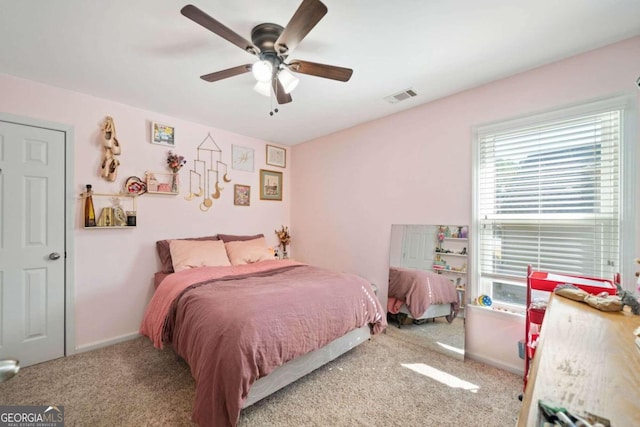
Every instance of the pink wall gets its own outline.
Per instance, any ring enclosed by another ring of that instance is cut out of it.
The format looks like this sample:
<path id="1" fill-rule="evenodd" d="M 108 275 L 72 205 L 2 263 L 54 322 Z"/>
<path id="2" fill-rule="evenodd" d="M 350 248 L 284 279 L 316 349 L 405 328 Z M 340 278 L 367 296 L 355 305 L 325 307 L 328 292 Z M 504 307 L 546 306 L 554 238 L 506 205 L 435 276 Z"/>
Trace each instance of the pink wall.
<path id="1" fill-rule="evenodd" d="M 471 223 L 472 158 L 471 151 L 473 126 L 556 108 L 569 104 L 620 93 L 639 94 L 634 82 L 640 74 L 640 38 L 636 37 L 619 43 L 489 84 L 293 147 L 292 162 L 292 232 L 297 258 L 312 263 L 358 273 L 378 285 L 380 297 L 385 300 L 387 295 L 388 257 L 391 223 L 437 223 Z"/>
<path id="2" fill-rule="evenodd" d="M 176 128 L 176 152 L 186 157 L 188 162 L 181 172 L 181 196 L 145 195 L 138 199 L 138 225 L 135 229 L 115 230 L 83 230 L 81 220 L 81 204 L 79 199 L 73 213 L 76 217 L 75 244 L 76 346 L 82 348 L 137 332 L 146 304 L 152 293 L 152 277 L 158 266 L 154 242 L 160 239 L 228 233 L 248 234 L 263 233 L 274 247 L 278 242 L 273 230 L 289 223 L 289 175 L 285 169 L 283 202 L 260 201 L 258 195 L 259 169 L 265 167 L 265 141 L 245 137 L 225 131 L 131 107 L 123 104 L 0 74 L 0 111 L 16 115 L 65 124 L 74 127 L 75 177 L 74 189 L 80 194 L 86 184 L 92 184 L 96 192 L 108 193 L 119 192 L 126 178 L 133 175 L 143 178 L 146 170 L 167 172 L 166 163 L 167 147 L 149 144 L 150 120 L 171 124 Z M 224 184 L 222 195 L 208 212 L 201 212 L 197 201 L 185 201 L 184 196 L 188 190 L 188 169 L 196 154 L 196 148 L 209 132 L 223 151 L 222 160 L 228 164 L 232 182 Z M 97 176 L 100 159 L 100 128 L 106 115 L 114 117 L 118 138 L 122 145 L 121 164 L 117 181 L 110 183 Z M 255 148 L 255 173 L 231 170 L 231 144 Z M 251 207 L 238 207 L 233 205 L 233 184 L 251 185 Z M 105 198 L 95 198 L 96 205 L 105 202 Z"/>
<path id="3" fill-rule="evenodd" d="M 488 123 L 622 92 L 638 94 L 635 82 L 640 73 L 640 37 L 619 43 L 467 91 L 293 147 L 292 162 L 292 233 L 295 237 L 296 256 L 307 261 L 361 274 L 380 286 L 382 295 L 386 297 L 386 288 L 390 226 L 395 223 L 471 223 L 472 160 L 471 156 L 472 126 Z"/>

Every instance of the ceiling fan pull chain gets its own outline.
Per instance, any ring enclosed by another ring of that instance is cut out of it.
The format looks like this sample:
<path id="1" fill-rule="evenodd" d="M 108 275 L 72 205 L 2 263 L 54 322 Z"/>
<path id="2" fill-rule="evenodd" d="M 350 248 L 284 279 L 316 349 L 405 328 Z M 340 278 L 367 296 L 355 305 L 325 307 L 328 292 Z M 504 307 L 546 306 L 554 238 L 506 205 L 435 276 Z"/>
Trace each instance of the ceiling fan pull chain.
<path id="1" fill-rule="evenodd" d="M 272 110 L 270 112 L 270 116 L 272 116 L 279 111 L 277 107 L 274 110 L 273 105 L 273 92 L 272 90 L 270 97 L 270 106 Z M 276 97 L 277 99 L 277 93 L 278 87 L 279 86 L 275 85 Z M 277 76 L 275 76 L 272 78 L 277 78 Z"/>
<path id="2" fill-rule="evenodd" d="M 270 91 L 269 98 L 269 113 L 272 117 L 273 115 L 273 111 L 272 113 L 273 107 L 273 91 Z"/>
<path id="3" fill-rule="evenodd" d="M 270 103 L 270 110 L 269 115 L 272 116 L 274 115 L 273 108 L 273 90 L 272 92 L 271 90 L 269 99 Z"/>
<path id="4" fill-rule="evenodd" d="M 277 84 L 276 87 L 276 108 L 274 110 L 275 113 L 279 113 L 277 112 L 279 111 L 277 107 L 278 103 L 277 102 L 278 94 L 278 90 L 279 86 Z M 274 79 L 277 79 L 277 71 L 274 75 Z"/>

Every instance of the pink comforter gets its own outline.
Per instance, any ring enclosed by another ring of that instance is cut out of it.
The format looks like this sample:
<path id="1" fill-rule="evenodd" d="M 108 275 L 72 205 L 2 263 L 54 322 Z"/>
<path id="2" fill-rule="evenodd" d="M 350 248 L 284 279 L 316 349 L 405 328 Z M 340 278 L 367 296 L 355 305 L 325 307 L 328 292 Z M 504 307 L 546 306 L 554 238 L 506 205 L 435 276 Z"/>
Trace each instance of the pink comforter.
<path id="1" fill-rule="evenodd" d="M 147 309 L 140 332 L 151 338 L 156 346 L 161 346 L 164 337 L 188 363 L 196 382 L 196 398 L 192 420 L 203 426 L 233 426 L 237 424 L 241 408 L 253 383 L 289 360 L 317 349 L 352 330 L 367 324 L 373 324 L 373 332 L 378 333 L 386 327 L 384 312 L 369 283 L 355 275 L 333 272 L 289 261 L 268 261 L 245 266 L 206 268 L 187 270 L 172 274 L 161 283 Z"/>
<path id="2" fill-rule="evenodd" d="M 431 304 L 441 304 L 452 303 L 452 313 L 457 313 L 459 306 L 459 296 L 454 284 L 444 276 L 439 274 L 423 270 L 419 270 L 396 267 L 390 267 L 389 272 L 389 283 L 388 296 L 390 300 L 387 307 L 391 310 L 396 307 L 399 308 L 402 302 L 406 304 L 413 318 L 420 318 Z"/>

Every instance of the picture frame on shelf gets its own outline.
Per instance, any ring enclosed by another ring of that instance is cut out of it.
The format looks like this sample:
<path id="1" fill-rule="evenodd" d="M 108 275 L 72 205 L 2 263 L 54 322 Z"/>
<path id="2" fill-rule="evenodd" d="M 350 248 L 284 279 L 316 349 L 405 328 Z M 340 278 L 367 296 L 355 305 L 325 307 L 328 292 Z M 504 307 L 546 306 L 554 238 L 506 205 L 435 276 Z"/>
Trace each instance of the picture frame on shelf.
<path id="1" fill-rule="evenodd" d="M 273 200 L 280 201 L 282 200 L 283 186 L 283 172 L 261 169 L 260 172 L 260 200 Z"/>
<path id="2" fill-rule="evenodd" d="M 237 145 L 232 145 L 232 169 L 237 170 L 249 172 L 254 172 L 254 149 L 252 148 L 239 146 Z"/>
<path id="3" fill-rule="evenodd" d="M 278 147 L 273 145 L 267 144 L 266 147 L 266 164 L 271 166 L 275 166 L 283 168 L 286 168 L 286 148 Z"/>
<path id="4" fill-rule="evenodd" d="M 169 147 L 175 147 L 175 128 L 169 125 L 156 122 L 151 122 L 151 143 L 154 144 L 161 145 Z"/>
<path id="5" fill-rule="evenodd" d="M 238 184 L 234 184 L 234 205 L 239 206 L 250 206 L 250 186 Z"/>

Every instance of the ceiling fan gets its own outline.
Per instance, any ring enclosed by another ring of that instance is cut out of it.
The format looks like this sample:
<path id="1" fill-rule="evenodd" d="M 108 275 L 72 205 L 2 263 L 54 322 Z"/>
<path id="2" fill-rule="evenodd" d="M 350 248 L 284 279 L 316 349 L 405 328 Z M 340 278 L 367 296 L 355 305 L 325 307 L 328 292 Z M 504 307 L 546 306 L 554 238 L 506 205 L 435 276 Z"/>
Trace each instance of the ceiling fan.
<path id="1" fill-rule="evenodd" d="M 254 89 L 265 96 L 275 93 L 278 105 L 292 102 L 290 92 L 297 86 L 298 80 L 291 72 L 304 74 L 346 82 L 350 79 L 354 70 L 346 68 L 300 60 L 288 60 L 289 55 L 327 12 L 327 8 L 320 0 L 304 0 L 285 27 L 272 23 L 263 23 L 253 27 L 250 42 L 192 4 L 182 7 L 181 14 L 258 58 L 258 62 L 242 65 L 200 76 L 204 81 L 213 82 L 252 71 L 257 81 Z"/>

